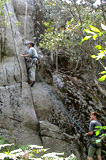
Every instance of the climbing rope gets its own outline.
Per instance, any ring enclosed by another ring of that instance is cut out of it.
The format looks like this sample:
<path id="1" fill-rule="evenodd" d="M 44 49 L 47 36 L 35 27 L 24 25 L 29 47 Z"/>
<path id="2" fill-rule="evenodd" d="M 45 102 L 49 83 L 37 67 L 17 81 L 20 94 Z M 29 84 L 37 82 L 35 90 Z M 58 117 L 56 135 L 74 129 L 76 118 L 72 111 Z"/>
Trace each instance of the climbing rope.
<path id="1" fill-rule="evenodd" d="M 80 126 L 70 115 L 65 109 L 62 104 L 62 103 L 59 102 L 59 101 L 49 87 L 42 77 L 38 71 L 37 70 L 37 74 L 39 78 L 42 82 L 45 87 L 48 91 L 48 92 L 54 101 L 56 101 L 56 102 L 58 105 L 69 118 L 69 119 L 73 121 L 73 123 L 77 125 L 78 129 L 79 127 L 81 131 L 85 134 L 86 133 Z"/>
<path id="2" fill-rule="evenodd" d="M 24 40 L 26 37 L 26 31 L 27 21 L 28 9 L 28 4 L 27 0 L 26 1 L 26 6 L 25 11 L 25 15 L 24 28 Z"/>

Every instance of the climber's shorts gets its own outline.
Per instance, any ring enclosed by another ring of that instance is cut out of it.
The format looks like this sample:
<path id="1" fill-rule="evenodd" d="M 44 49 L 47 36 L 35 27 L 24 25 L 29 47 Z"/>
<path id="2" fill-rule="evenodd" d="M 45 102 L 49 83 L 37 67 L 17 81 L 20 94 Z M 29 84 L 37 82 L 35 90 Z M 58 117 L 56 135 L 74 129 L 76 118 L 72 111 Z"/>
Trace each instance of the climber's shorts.
<path id="1" fill-rule="evenodd" d="M 101 146 L 100 148 L 96 148 L 90 145 L 89 144 L 88 153 L 88 157 L 92 157 L 93 159 L 94 154 L 99 155 L 101 155 Z"/>

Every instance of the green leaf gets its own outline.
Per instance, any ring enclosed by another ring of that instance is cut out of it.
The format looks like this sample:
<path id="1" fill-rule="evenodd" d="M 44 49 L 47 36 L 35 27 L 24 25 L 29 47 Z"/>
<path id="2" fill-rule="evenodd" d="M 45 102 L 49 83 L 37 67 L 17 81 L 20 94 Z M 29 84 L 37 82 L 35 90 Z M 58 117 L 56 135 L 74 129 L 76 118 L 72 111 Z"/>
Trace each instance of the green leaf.
<path id="1" fill-rule="evenodd" d="M 101 59 L 105 56 L 104 51 L 100 50 L 100 53 L 98 55 L 96 60 L 100 59 L 101 57 Z"/>
<path id="2" fill-rule="evenodd" d="M 95 34 L 95 33 L 89 30 L 89 29 L 85 29 L 83 30 L 87 33 Z"/>
<path id="3" fill-rule="evenodd" d="M 103 134 L 102 135 L 102 136 L 106 136 L 106 133 L 105 133 Z"/>
<path id="4" fill-rule="evenodd" d="M 98 56 L 95 55 L 91 55 L 92 58 L 96 58 Z"/>
<path id="5" fill-rule="evenodd" d="M 93 37 L 94 41 L 95 39 L 96 41 L 97 35 L 96 33 Z"/>
<path id="6" fill-rule="evenodd" d="M 40 47 L 43 47 L 43 45 L 44 44 L 40 43 Z"/>
<path id="7" fill-rule="evenodd" d="M 97 45 L 95 48 L 99 50 L 103 49 L 102 48 L 102 46 L 101 45 Z"/>
<path id="8" fill-rule="evenodd" d="M 101 142 L 101 139 L 97 139 L 96 141 L 96 145 L 97 144 Z"/>
<path id="9" fill-rule="evenodd" d="M 97 126 L 94 128 L 99 128 L 100 130 L 101 126 Z"/>
<path id="10" fill-rule="evenodd" d="M 79 44 L 83 43 L 84 41 L 90 39 L 92 37 L 90 36 L 86 36 L 86 38 L 85 36 Z"/>
<path id="11" fill-rule="evenodd" d="M 101 32 L 100 31 L 99 36 L 102 36 L 104 34 Z"/>
<path id="12" fill-rule="evenodd" d="M 106 79 L 106 75 L 105 75 L 100 78 L 99 79 L 100 82 L 102 82 Z"/>
<path id="13" fill-rule="evenodd" d="M 17 21 L 16 24 L 17 25 L 19 25 L 20 27 L 21 23 L 22 22 Z"/>
<path id="14" fill-rule="evenodd" d="M 98 136 L 100 131 L 98 131 L 100 130 L 96 131 L 96 136 Z"/>
<path id="15" fill-rule="evenodd" d="M 44 25 L 47 27 L 49 24 L 45 22 Z"/>
<path id="16" fill-rule="evenodd" d="M 95 32 L 99 32 L 97 33 L 101 32 L 99 29 L 91 25 L 90 26 L 91 30 Z"/>
<path id="17" fill-rule="evenodd" d="M 37 149 L 36 153 L 38 154 L 39 152 Z"/>
<path id="18" fill-rule="evenodd" d="M 101 74 L 106 74 L 106 71 L 102 71 Z"/>
<path id="19" fill-rule="evenodd" d="M 74 20 L 72 17 L 71 22 L 75 22 L 75 18 Z"/>
<path id="20" fill-rule="evenodd" d="M 105 25 L 101 23 L 101 26 L 103 30 L 106 30 L 106 26 Z"/>
<path id="21" fill-rule="evenodd" d="M 102 129 L 106 130 L 106 126 L 103 126 Z"/>

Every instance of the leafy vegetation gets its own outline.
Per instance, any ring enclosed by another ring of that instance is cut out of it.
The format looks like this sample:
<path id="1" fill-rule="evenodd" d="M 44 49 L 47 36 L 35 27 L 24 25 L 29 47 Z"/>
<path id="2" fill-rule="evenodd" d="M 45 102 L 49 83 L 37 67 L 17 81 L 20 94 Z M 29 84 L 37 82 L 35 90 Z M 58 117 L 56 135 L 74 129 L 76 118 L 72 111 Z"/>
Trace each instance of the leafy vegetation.
<path id="1" fill-rule="evenodd" d="M 11 1 L 9 0 L 0 0 L 0 26 L 6 26 L 4 25 L 8 26 L 8 24 L 6 20 L 6 17 L 4 15 L 4 7 L 5 3 L 9 3 Z M 9 13 L 10 16 L 12 13 Z"/>
<path id="2" fill-rule="evenodd" d="M 61 49 L 62 51 L 65 44 L 65 47 L 69 47 L 70 45 L 69 35 L 66 33 L 69 32 L 70 29 L 69 28 L 70 22 L 67 22 L 65 28 L 63 27 L 59 30 L 53 26 L 56 26 L 56 23 L 51 21 L 49 22 L 43 22 L 46 27 L 48 27 L 45 33 L 45 35 L 41 34 L 43 35 L 41 35 L 43 39 L 41 43 L 40 42 L 40 47 L 44 48 L 50 51 L 51 53 L 51 58 L 53 61 L 53 55 L 54 57 L 56 53 L 56 69 L 58 72 L 58 53 Z"/>
<path id="3" fill-rule="evenodd" d="M 0 157 L 2 160 L 6 159 L 4 160 L 20 160 L 18 159 L 23 160 L 28 160 L 32 159 L 39 160 L 64 160 L 62 159 L 67 160 L 77 160 L 75 156 L 73 154 L 66 158 L 62 157 L 64 156 L 64 153 L 54 153 L 56 152 L 44 154 L 45 152 L 49 150 L 50 149 L 44 149 L 43 146 L 32 145 L 20 146 L 13 144 L 15 143 L 9 144 L 8 143 L 5 139 L 5 137 L 0 137 Z M 37 156 L 35 155 L 40 153 L 44 153 L 43 154 L 42 156 L 38 155 Z M 36 158 L 39 157 L 41 158 Z"/>
<path id="4" fill-rule="evenodd" d="M 89 26 L 89 23 L 92 27 L 95 23 L 96 27 L 100 27 L 99 23 L 103 22 L 106 23 L 105 10 L 105 6 L 104 8 L 105 2 L 101 0 L 101 4 L 97 5 L 95 4 L 96 0 L 87 1 L 89 0 L 80 1 L 78 4 L 76 0 L 67 1 L 59 0 L 61 1 L 55 0 L 47 0 L 49 1 L 44 0 L 43 3 L 43 12 L 45 16 L 45 17 L 42 23 L 45 25 L 46 29 L 44 35 L 40 35 L 42 40 L 40 43 L 40 47 L 45 49 L 49 51 L 51 54 L 51 58 L 53 62 L 53 59 L 56 63 L 56 70 L 58 70 L 58 56 L 61 54 L 66 55 L 64 56 L 70 55 L 70 61 L 74 61 L 76 64 L 75 69 L 76 67 L 77 73 L 79 69 L 80 70 L 84 70 L 83 65 L 86 64 L 85 69 L 85 70 L 90 72 L 94 75 L 95 73 L 98 78 L 98 71 L 101 70 L 101 66 L 98 62 L 95 66 L 95 62 L 93 62 L 90 58 L 90 56 L 94 53 L 96 53 L 96 49 L 93 49 L 94 43 L 91 39 L 90 40 L 86 46 L 86 42 L 81 45 L 82 46 L 79 45 L 80 41 L 85 35 L 84 29 Z M 93 35 L 93 39 L 94 37 L 96 39 L 97 34 Z M 89 39 L 91 35 L 86 37 L 86 40 Z M 103 39 L 99 40 L 99 41 L 103 42 L 104 37 L 102 36 Z M 77 66 L 81 66 L 78 69 Z M 98 66 L 98 70 L 96 69 Z"/>
<path id="5" fill-rule="evenodd" d="M 102 30 L 104 31 L 101 31 L 97 28 L 93 26 L 90 25 L 90 29 L 92 30 L 86 29 L 85 28 L 85 32 L 90 34 L 93 36 L 87 36 L 82 39 L 81 43 L 85 41 L 86 40 L 90 39 L 91 38 L 93 38 L 93 40 L 96 40 L 98 36 L 103 36 L 101 35 L 106 34 L 106 26 L 103 24 L 101 24 Z M 91 55 L 91 57 L 97 60 L 101 59 L 101 60 L 106 57 L 106 47 L 104 47 L 99 44 L 95 46 L 95 49 L 97 49 L 99 53 L 98 53 L 95 55 Z M 101 74 L 104 75 L 100 78 L 99 79 L 100 82 L 104 81 L 106 78 L 106 68 L 103 64 L 102 62 L 101 64 L 103 67 L 105 71 L 102 71 Z M 88 37 L 89 37 L 89 38 L 85 38 Z"/>

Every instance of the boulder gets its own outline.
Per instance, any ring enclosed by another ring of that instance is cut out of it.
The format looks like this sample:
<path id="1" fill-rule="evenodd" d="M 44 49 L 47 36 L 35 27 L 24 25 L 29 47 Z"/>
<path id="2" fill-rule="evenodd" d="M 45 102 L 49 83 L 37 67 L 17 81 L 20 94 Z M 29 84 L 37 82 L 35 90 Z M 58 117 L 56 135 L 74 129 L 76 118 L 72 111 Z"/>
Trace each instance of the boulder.
<path id="1" fill-rule="evenodd" d="M 71 136 L 61 131 L 57 126 L 46 121 L 39 121 L 40 129 L 40 133 L 42 138 L 43 146 L 47 148 L 50 148 L 49 152 L 64 152 L 66 157 L 67 156 L 68 156 L 72 154 L 73 153 L 77 156 L 78 160 L 83 159 L 80 156 L 78 149 L 77 144 L 74 143 L 74 142 L 76 139 L 78 142 L 78 138 L 77 140 L 76 137 Z M 85 158 L 84 156 L 83 158 Z"/>

